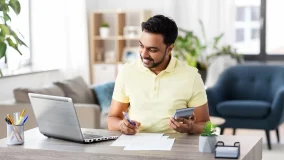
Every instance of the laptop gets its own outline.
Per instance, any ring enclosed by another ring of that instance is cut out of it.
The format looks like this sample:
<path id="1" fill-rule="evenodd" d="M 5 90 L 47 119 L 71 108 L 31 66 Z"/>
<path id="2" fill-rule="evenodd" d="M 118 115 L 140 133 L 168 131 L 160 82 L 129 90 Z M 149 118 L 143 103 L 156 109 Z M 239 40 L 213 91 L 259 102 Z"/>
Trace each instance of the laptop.
<path id="1" fill-rule="evenodd" d="M 80 126 L 77 116 L 76 111 L 71 98 L 65 97 L 54 96 L 38 94 L 32 93 L 28 93 L 29 97 L 35 116 L 39 130 L 45 136 L 64 140 L 82 143 L 90 143 L 108 140 L 113 140 L 118 138 L 118 136 L 112 135 L 102 135 L 98 134 L 99 132 L 94 133 L 90 132 L 83 132 Z"/>

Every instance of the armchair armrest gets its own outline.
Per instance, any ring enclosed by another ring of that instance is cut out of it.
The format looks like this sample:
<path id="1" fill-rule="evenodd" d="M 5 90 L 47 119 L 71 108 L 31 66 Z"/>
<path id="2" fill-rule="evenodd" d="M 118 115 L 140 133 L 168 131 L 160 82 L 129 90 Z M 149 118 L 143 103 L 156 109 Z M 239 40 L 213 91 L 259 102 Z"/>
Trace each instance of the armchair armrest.
<path id="1" fill-rule="evenodd" d="M 267 122 L 272 128 L 276 128 L 279 125 L 284 121 L 284 87 L 282 87 L 278 89 L 273 100 L 271 108 L 271 112 L 267 119 L 268 120 Z"/>
<path id="2" fill-rule="evenodd" d="M 98 105 L 94 104 L 82 104 L 76 103 L 74 104 L 77 114 L 80 124 L 81 128 L 93 128 L 97 129 L 100 128 L 100 121 L 101 117 L 100 114 L 100 109 Z"/>
<path id="3" fill-rule="evenodd" d="M 217 104 L 223 101 L 225 99 L 221 96 L 223 95 L 218 87 L 214 87 L 206 89 L 207 98 L 208 100 L 209 112 L 210 116 L 219 116 L 221 115 L 217 112 L 216 108 Z"/>

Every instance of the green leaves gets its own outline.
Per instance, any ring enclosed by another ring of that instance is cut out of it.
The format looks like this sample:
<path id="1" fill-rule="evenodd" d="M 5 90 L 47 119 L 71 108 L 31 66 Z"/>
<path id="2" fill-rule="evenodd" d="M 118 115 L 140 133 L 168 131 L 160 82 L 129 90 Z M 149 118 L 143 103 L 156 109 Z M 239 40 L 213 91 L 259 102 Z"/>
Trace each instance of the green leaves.
<path id="1" fill-rule="evenodd" d="M 9 7 L 8 6 L 10 5 L 6 4 L 5 0 L 0 0 L 0 11 L 7 12 L 9 11 Z"/>
<path id="2" fill-rule="evenodd" d="M 237 53 L 235 48 L 234 50 L 230 45 L 225 45 L 220 48 L 216 48 L 216 49 L 215 53 L 212 54 L 207 56 L 206 59 L 207 57 L 207 61 L 208 61 L 217 57 L 220 56 L 228 55 L 237 60 L 237 62 L 241 63 L 242 61 L 243 63 L 243 55 Z"/>
<path id="3" fill-rule="evenodd" d="M 1 18 L 4 20 L 4 24 L 0 24 L 0 59 L 4 57 L 5 57 L 5 64 L 7 61 L 7 57 L 6 53 L 7 49 L 7 45 L 8 45 L 16 50 L 17 50 L 18 53 L 22 55 L 18 47 L 21 45 L 27 46 L 17 35 L 11 28 L 7 23 L 7 21 L 11 21 L 11 17 L 8 14 L 11 8 L 17 15 L 21 12 L 21 6 L 18 0 L 0 0 L 0 15 L 4 15 L 0 17 Z"/>
<path id="4" fill-rule="evenodd" d="M 1 35 L 5 37 L 6 35 L 10 35 L 10 31 L 8 26 L 3 24 L 0 24 L 1 34 Z"/>
<path id="5" fill-rule="evenodd" d="M 10 16 L 6 13 L 4 11 L 4 18 L 5 24 L 7 21 L 11 21 L 11 20 Z"/>
<path id="6" fill-rule="evenodd" d="M 9 3 L 9 5 L 14 11 L 17 15 L 19 14 L 21 10 L 21 6 L 18 0 L 10 0 Z"/>
<path id="7" fill-rule="evenodd" d="M 6 47 L 6 44 L 5 43 L 6 41 L 9 45 L 10 46 L 16 50 L 17 50 L 17 51 L 21 56 L 22 54 L 18 48 L 18 45 L 23 45 L 27 47 L 27 46 L 17 35 L 10 27 L 9 29 L 9 26 L 5 24 L 0 24 L 0 30 L 1 28 L 0 35 L 0 43 L 3 45 L 2 43 L 4 43 Z M 6 48 L 5 48 L 4 47 L 1 51 L 3 52 L 4 52 L 4 51 L 4 48 L 6 52 Z M 15 41 L 15 42 L 10 38 L 12 38 L 12 36 Z M 0 57 L 0 58 L 1 59 L 3 56 Z M 4 55 L 5 55 L 4 53 L 3 54 Z"/>
<path id="8" fill-rule="evenodd" d="M 1 35 L 1 31 L 0 33 L 0 43 L 5 41 L 5 37 Z"/>
<path id="9" fill-rule="evenodd" d="M 201 136 L 216 136 L 215 131 L 216 133 L 216 125 L 211 123 L 211 121 L 207 121 L 205 125 L 202 133 Z"/>
<path id="10" fill-rule="evenodd" d="M 199 19 L 199 23 L 201 27 L 202 38 L 204 38 L 202 40 L 198 37 L 191 31 L 189 31 L 185 29 L 179 28 L 179 32 L 181 32 L 183 36 L 179 35 L 176 40 L 174 46 L 175 44 L 174 51 L 174 56 L 182 60 L 186 61 L 188 65 L 199 68 L 200 69 L 204 69 L 208 68 L 214 59 L 211 59 L 218 56 L 223 55 L 229 55 L 233 58 L 237 59 L 238 63 L 243 61 L 243 57 L 242 55 L 237 53 L 235 49 L 234 49 L 229 45 L 227 45 L 219 47 L 220 40 L 223 38 L 224 34 L 222 33 L 217 36 L 212 39 L 214 40 L 207 41 L 207 39 L 203 22 Z M 204 53 L 206 52 L 211 52 L 210 54 L 206 53 L 206 56 Z"/>
<path id="11" fill-rule="evenodd" d="M 219 42 L 224 35 L 223 33 L 218 36 L 214 38 L 213 48 L 216 49 L 218 49 L 217 46 Z"/>
<path id="12" fill-rule="evenodd" d="M 6 52 L 7 46 L 4 42 L 0 42 L 0 59 L 6 55 Z"/>
<path id="13" fill-rule="evenodd" d="M 199 56 L 203 53 L 206 48 L 206 45 L 203 45 L 200 40 L 192 31 L 188 31 L 184 29 L 180 28 L 178 30 L 184 33 L 184 36 L 179 35 L 176 40 L 174 45 L 175 45 L 174 49 L 177 58 L 182 59 L 186 61 L 188 65 L 195 67 L 197 66 L 197 61 Z"/>
<path id="14" fill-rule="evenodd" d="M 21 45 L 23 45 L 27 47 L 28 47 L 17 35 L 11 28 L 10 30 L 11 34 L 17 42 L 18 43 Z"/>
<path id="15" fill-rule="evenodd" d="M 5 39 L 8 41 L 9 46 L 10 46 L 16 50 L 17 50 L 20 55 L 22 55 L 22 54 L 18 48 L 18 43 L 14 43 L 10 38 Z"/>
<path id="16" fill-rule="evenodd" d="M 9 26 L 4 24 L 0 24 L 1 31 L 0 32 L 0 43 L 3 42 L 4 44 L 5 40 L 9 45 L 10 46 L 16 50 L 22 55 L 22 54 L 18 48 L 18 45 L 23 45 L 27 47 L 28 47 L 17 35 L 10 27 L 9 29 Z M 12 39 L 11 40 L 12 36 L 15 41 L 14 43 Z M 1 56 L 0 60 L 2 58 Z"/>

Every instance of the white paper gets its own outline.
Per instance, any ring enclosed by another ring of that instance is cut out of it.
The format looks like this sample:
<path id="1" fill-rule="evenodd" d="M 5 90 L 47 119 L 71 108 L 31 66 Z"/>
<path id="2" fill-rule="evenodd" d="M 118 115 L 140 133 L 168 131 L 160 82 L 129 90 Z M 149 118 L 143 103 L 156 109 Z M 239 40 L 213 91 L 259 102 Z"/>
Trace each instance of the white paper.
<path id="1" fill-rule="evenodd" d="M 170 137 L 168 136 L 164 136 L 160 139 L 168 139 Z"/>
<path id="2" fill-rule="evenodd" d="M 127 145 L 132 143 L 132 142 L 151 141 L 160 140 L 162 138 L 163 134 L 164 133 L 137 133 L 134 135 L 122 135 L 110 145 L 113 146 L 127 146 Z"/>
<path id="3" fill-rule="evenodd" d="M 171 150 L 172 147 L 175 140 L 176 139 L 158 139 L 160 140 L 150 141 L 134 141 L 130 144 L 129 144 L 123 149 L 126 150 L 162 150 L 167 151 Z"/>

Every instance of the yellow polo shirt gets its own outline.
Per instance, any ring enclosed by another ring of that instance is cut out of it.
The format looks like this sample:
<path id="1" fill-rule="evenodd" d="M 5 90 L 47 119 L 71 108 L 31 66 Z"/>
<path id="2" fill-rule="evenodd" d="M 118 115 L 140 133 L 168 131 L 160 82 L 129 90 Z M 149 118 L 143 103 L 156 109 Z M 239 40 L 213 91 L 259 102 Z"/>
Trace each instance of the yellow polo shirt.
<path id="1" fill-rule="evenodd" d="M 191 67 L 175 58 L 176 57 L 172 57 L 166 69 L 161 72 L 157 75 L 152 72 L 148 68 L 144 67 L 140 59 L 134 62 L 124 64 L 117 76 L 113 95 L 113 99 L 119 102 L 126 103 L 130 103 L 129 112 L 129 117 L 141 123 L 139 130 L 141 132 L 176 132 L 169 127 L 168 122 L 173 115 L 176 109 L 201 106 L 207 102 L 207 98 L 204 85 L 200 75 L 195 67 Z"/>

